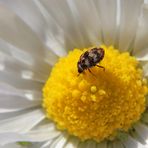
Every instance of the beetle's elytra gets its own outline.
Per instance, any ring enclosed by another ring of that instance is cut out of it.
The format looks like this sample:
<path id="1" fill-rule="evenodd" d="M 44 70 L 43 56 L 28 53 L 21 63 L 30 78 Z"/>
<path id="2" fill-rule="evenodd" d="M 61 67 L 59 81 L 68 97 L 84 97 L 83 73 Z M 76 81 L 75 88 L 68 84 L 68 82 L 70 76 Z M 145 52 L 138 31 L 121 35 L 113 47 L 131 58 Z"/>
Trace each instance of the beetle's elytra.
<path id="1" fill-rule="evenodd" d="M 94 66 L 95 66 L 105 69 L 103 66 L 97 65 L 104 57 L 104 55 L 105 53 L 103 48 L 93 48 L 83 53 L 80 57 L 77 64 L 78 72 L 81 73 L 85 70 L 89 70 L 91 73 L 90 68 Z"/>

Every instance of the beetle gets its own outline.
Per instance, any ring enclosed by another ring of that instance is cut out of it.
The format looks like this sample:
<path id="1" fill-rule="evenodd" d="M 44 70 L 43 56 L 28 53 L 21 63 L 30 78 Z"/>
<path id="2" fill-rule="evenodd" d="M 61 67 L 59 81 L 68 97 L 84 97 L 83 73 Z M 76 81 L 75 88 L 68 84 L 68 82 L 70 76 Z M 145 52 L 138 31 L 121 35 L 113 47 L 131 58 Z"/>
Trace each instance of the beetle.
<path id="1" fill-rule="evenodd" d="M 104 69 L 105 71 L 105 68 L 103 66 L 97 65 L 104 57 L 105 52 L 103 48 L 95 48 L 97 47 L 93 48 L 83 53 L 80 57 L 77 63 L 78 72 L 79 74 L 83 72 L 85 71 L 83 70 L 89 70 L 89 72 L 91 72 L 90 68 L 96 66 Z"/>

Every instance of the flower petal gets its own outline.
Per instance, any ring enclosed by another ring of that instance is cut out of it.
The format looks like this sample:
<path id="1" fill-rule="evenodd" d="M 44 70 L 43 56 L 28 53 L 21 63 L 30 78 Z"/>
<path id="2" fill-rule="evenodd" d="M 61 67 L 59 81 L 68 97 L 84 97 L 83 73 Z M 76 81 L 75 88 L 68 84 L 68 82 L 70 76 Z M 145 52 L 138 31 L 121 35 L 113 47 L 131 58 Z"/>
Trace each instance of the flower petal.
<path id="1" fill-rule="evenodd" d="M 61 22 L 58 22 L 55 15 L 54 17 L 51 12 L 47 12 L 50 11 L 45 7 L 50 7 L 51 5 L 54 6 L 49 9 L 51 10 L 56 7 L 56 8 L 60 13 L 56 13 L 59 14 L 63 14 L 63 10 L 66 11 L 67 9 L 67 7 L 62 7 L 63 5 L 64 4 L 68 2 L 64 1 L 60 2 L 61 3 L 60 5 L 58 0 L 58 2 L 51 0 L 49 4 L 45 4 L 43 3 L 45 2 L 37 0 L 39 1 L 34 1 L 40 12 L 43 16 L 46 21 L 47 25 L 46 31 L 45 33 L 46 45 L 52 50 L 54 50 L 54 52 L 61 56 L 66 54 L 66 51 L 63 55 L 63 49 L 71 49 L 75 46 L 71 47 L 76 43 L 74 43 L 77 38 L 72 38 L 71 35 L 71 33 L 73 37 L 75 33 L 74 29 L 69 35 L 68 30 L 71 28 L 69 27 L 73 27 L 72 22 L 71 21 L 70 19 L 66 25 L 65 18 L 63 22 L 63 17 L 65 16 L 62 17 Z M 60 12 L 59 5 L 62 9 L 63 8 L 64 9 Z M 72 25 L 72 26 L 67 26 L 69 24 Z M 62 26 L 64 22 L 65 26 Z M 53 4 L 56 3 L 57 3 L 57 5 Z M 66 27 L 66 31 L 64 30 Z M 57 12 L 56 10 L 55 12 Z M 67 14 L 69 14 L 68 12 Z"/>
<path id="2" fill-rule="evenodd" d="M 142 49 L 144 48 L 139 48 L 137 52 L 136 51 L 133 53 L 135 57 L 136 57 L 138 61 L 148 61 L 148 48 Z"/>
<path id="3" fill-rule="evenodd" d="M 10 130 L 10 129 L 6 131 L 6 130 L 1 133 L 0 134 L 0 144 L 3 145 L 9 143 L 22 141 L 31 142 L 43 142 L 48 140 L 48 142 L 51 138 L 51 140 L 57 137 L 62 133 L 58 131 L 57 131 L 53 123 L 51 123 L 47 122 L 49 123 L 41 126 L 37 126 L 36 129 L 34 126 L 34 129 L 26 132 L 26 128 L 29 130 L 29 126 L 31 127 L 33 124 L 31 123 L 32 125 L 24 126 L 23 128 L 24 130 L 19 129 L 15 130 Z M 22 128 L 22 126 L 21 122 L 18 121 L 20 125 L 18 126 L 21 126 Z M 9 127 L 7 126 L 8 128 L 12 128 L 9 126 Z M 26 121 L 30 121 L 28 120 L 26 119 Z M 30 123 L 26 122 L 28 123 L 26 124 L 30 124 Z M 35 126 L 35 123 L 34 125 Z M 18 130 L 20 131 L 17 131 Z"/>
<path id="4" fill-rule="evenodd" d="M 13 2 L 10 0 L 4 0 L 6 1 L 1 1 L 1 3 L 2 3 L 10 9 L 12 9 L 24 22 L 30 26 L 32 30 L 33 30 L 40 36 L 44 37 L 44 36 L 43 32 L 44 34 L 45 25 L 45 21 L 37 8 L 33 1 L 27 0 L 26 1 L 14 0 Z"/>
<path id="5" fill-rule="evenodd" d="M 37 101 L 28 100 L 23 97 L 18 96 L 4 95 L 0 94 L 0 113 L 9 112 L 21 110 L 26 109 L 32 107 L 38 106 L 42 103 L 40 101 L 36 100 Z"/>
<path id="6" fill-rule="evenodd" d="M 66 144 L 64 148 L 77 148 L 80 142 L 80 140 L 78 138 L 71 136 L 70 135 L 69 139 L 68 139 Z"/>
<path id="7" fill-rule="evenodd" d="M 146 143 L 148 144 L 148 127 L 146 125 L 139 123 L 138 122 L 135 126 L 135 128 L 136 130 Z"/>
<path id="8" fill-rule="evenodd" d="M 2 1 L 2 3 L 15 12 L 20 18 L 21 19 L 37 34 L 42 41 L 42 42 L 46 43 L 47 39 L 52 40 L 51 45 L 47 45 L 51 51 L 52 50 L 55 53 L 60 56 L 64 55 L 66 53 L 64 48 L 62 44 L 59 44 L 59 42 L 55 39 L 58 37 L 55 33 L 57 32 L 54 32 L 53 40 L 50 35 L 50 38 L 48 38 L 47 37 L 48 28 L 50 28 L 53 33 L 54 27 L 55 29 L 54 25 L 50 26 L 49 26 L 48 21 L 47 19 L 43 17 L 43 15 L 38 8 L 36 4 L 37 1 L 33 1 L 28 0 L 24 1 L 14 0 L 12 4 L 12 1 L 10 0 L 5 0 L 7 1 Z M 57 48 L 60 48 L 61 48 L 60 54 L 58 51 L 57 53 Z M 52 45 L 54 45 L 56 45 L 53 47 Z M 57 46 L 59 45 L 59 47 Z M 54 49 L 51 49 L 52 48 Z"/>
<path id="9" fill-rule="evenodd" d="M 148 41 L 147 43 L 148 32 L 147 28 L 148 24 L 148 4 L 145 4 L 143 7 L 143 11 L 142 15 L 140 19 L 140 21 L 137 32 L 136 37 L 134 48 L 134 53 L 133 51 L 134 56 L 135 56 L 139 59 L 137 60 L 148 61 Z"/>
<path id="10" fill-rule="evenodd" d="M 132 128 L 129 132 L 130 135 L 136 140 L 142 144 L 146 144 L 146 142 L 142 137 L 137 131 L 135 128 Z"/>
<path id="11" fill-rule="evenodd" d="M 142 122 L 143 122 L 147 124 L 148 124 L 148 112 L 146 111 L 142 116 L 142 120 L 141 118 Z"/>
<path id="12" fill-rule="evenodd" d="M 0 121 L 0 133 L 11 132 L 15 132 L 22 133 L 27 132 L 41 121 L 45 118 L 45 116 L 42 111 L 38 109 L 38 110 L 33 111 L 29 113 L 24 114 L 22 115 L 7 119 L 3 120 Z"/>
<path id="13" fill-rule="evenodd" d="M 53 141 L 53 142 L 50 146 L 50 148 L 63 148 L 65 145 L 68 138 L 68 134 L 64 133 L 62 133 L 57 139 Z"/>
<path id="14" fill-rule="evenodd" d="M 34 80 L 34 78 L 29 78 L 31 79 L 27 78 L 30 77 L 28 73 L 27 75 L 27 72 L 25 76 L 25 68 L 26 67 L 28 66 L 26 64 L 25 67 L 24 68 L 24 64 L 23 64 L 19 61 L 18 61 L 11 56 L 7 56 L 4 54 L 0 52 L 0 68 L 1 66 L 0 71 L 1 71 L 0 75 L 0 78 L 1 82 L 8 83 L 10 85 L 16 86 L 17 89 L 17 86 L 20 90 L 23 86 L 23 89 L 29 89 L 30 87 L 30 91 L 33 87 L 35 89 L 40 88 L 37 90 L 41 90 L 42 86 L 43 86 L 42 82 Z M 28 70 L 27 68 L 26 70 Z"/>
<path id="15" fill-rule="evenodd" d="M 126 50 L 130 48 L 133 43 L 135 36 L 138 24 L 138 21 L 140 14 L 141 7 L 143 3 L 143 0 L 121 0 L 120 3 L 120 10 L 121 10 L 120 14 L 120 18 L 119 35 L 119 49 Z M 132 10 L 132 14 L 131 12 Z"/>
<path id="16" fill-rule="evenodd" d="M 47 129 L 43 129 L 41 130 L 37 130 L 31 131 L 23 135 L 26 137 L 27 137 L 28 140 L 26 141 L 35 142 L 41 142 L 46 141 L 57 137 L 62 133 L 56 130 Z"/>
<path id="17" fill-rule="evenodd" d="M 41 148 L 41 147 L 44 142 L 33 142 L 35 143 L 30 142 L 30 145 L 29 143 L 27 148 Z M 26 147 L 25 146 L 25 148 L 26 148 Z"/>
<path id="18" fill-rule="evenodd" d="M 107 148 L 107 142 L 105 141 L 102 142 L 97 144 L 97 148 Z"/>
<path id="19" fill-rule="evenodd" d="M 128 140 L 124 141 L 123 142 L 124 146 L 127 148 L 147 148 L 148 146 L 148 145 L 143 145 L 138 142 L 131 137 L 129 135 Z"/>
<path id="20" fill-rule="evenodd" d="M 15 87 L 15 88 L 20 89 L 29 90 L 34 91 L 32 90 L 40 91 L 42 89 L 43 85 L 42 83 L 36 82 L 32 80 L 30 80 L 20 79 L 14 76 L 13 76 L 9 73 L 1 72 L 0 75 L 0 81 L 3 83 L 8 84 Z"/>
<path id="21" fill-rule="evenodd" d="M 144 76 L 147 77 L 148 75 L 148 62 L 147 62 L 142 63 L 141 61 L 142 64 Z"/>
<path id="22" fill-rule="evenodd" d="M 8 112 L 0 113 L 0 121 L 10 118 L 12 118 L 18 116 L 22 114 L 28 113 L 33 110 L 31 109 L 33 108 L 29 108 L 26 110 L 21 110 L 13 112 Z"/>
<path id="23" fill-rule="evenodd" d="M 49 148 L 49 146 L 52 142 L 52 140 L 50 140 L 46 142 L 42 145 L 41 146 L 40 148 Z"/>
<path id="24" fill-rule="evenodd" d="M 74 1 L 68 1 L 68 4 L 70 8 L 73 20 L 73 24 L 76 29 L 78 33 L 77 34 L 81 40 L 80 39 L 82 45 L 86 47 L 87 46 L 99 44 L 102 39 L 101 32 L 100 19 L 98 14 L 98 10 L 96 6 L 96 2 L 91 0 L 92 1 L 82 1 L 76 0 Z M 67 15 L 67 22 L 69 18 Z"/>
<path id="25" fill-rule="evenodd" d="M 93 148 L 96 148 L 96 142 L 91 140 L 87 141 L 87 143 L 86 148 L 91 148 L 89 147 Z"/>
<path id="26" fill-rule="evenodd" d="M 137 147 L 140 148 L 147 148 L 148 147 L 147 143 L 146 145 L 143 145 L 141 144 L 139 142 Z"/>
<path id="27" fill-rule="evenodd" d="M 49 132 L 47 133 L 48 132 L 44 132 L 41 134 L 42 133 L 37 133 L 37 132 L 33 134 L 33 133 L 29 135 L 15 133 L 9 132 L 5 132 L 7 133 L 3 133 L 1 134 L 0 132 L 0 146 L 3 145 L 10 143 L 19 142 L 23 141 L 26 142 L 43 142 L 49 139 L 55 138 L 59 133 L 55 133 L 57 132 L 53 133 L 53 132 L 49 134 Z"/>
<path id="28" fill-rule="evenodd" d="M 10 49 L 10 46 L 0 40 L 0 71 L 4 71 L 5 72 L 10 73 L 17 76 L 18 77 L 24 79 L 29 79 L 40 82 L 45 82 L 45 79 L 46 81 L 48 75 L 51 68 L 51 66 L 49 65 L 47 70 L 46 71 L 39 68 L 37 69 L 32 65 L 28 65 L 30 64 L 26 63 L 20 59 L 19 55 L 16 57 L 14 57 L 14 56 L 9 49 Z M 12 48 L 13 52 L 15 51 L 13 47 Z"/>
<path id="29" fill-rule="evenodd" d="M 0 146 L 2 148 L 22 148 L 19 144 L 11 143 L 12 144 L 7 144 L 3 146 Z"/>
<path id="30" fill-rule="evenodd" d="M 113 141 L 112 145 L 113 143 L 113 148 L 125 148 L 122 142 L 118 140 L 117 140 Z"/>
<path id="31" fill-rule="evenodd" d="M 74 1 L 63 1 L 51 0 L 50 2 L 47 0 L 44 0 L 40 1 L 35 1 L 36 3 L 43 15 L 48 21 L 49 28 L 49 32 L 47 32 L 47 36 L 49 37 L 49 41 L 48 42 L 52 41 L 53 34 L 55 34 L 58 41 L 57 42 L 63 43 L 67 49 L 72 49 L 76 47 L 82 48 L 87 46 L 91 46 L 93 42 L 93 44 L 98 44 L 98 38 L 100 39 L 101 34 L 100 31 L 100 20 L 98 17 L 98 13 L 94 1 L 90 1 L 84 2 L 83 1 L 79 2 L 78 0 Z M 92 12 L 93 14 L 92 16 L 91 14 Z M 91 13 L 90 14 L 90 9 L 91 11 Z M 56 9 L 53 8 L 57 7 L 56 8 Z"/>
<path id="32" fill-rule="evenodd" d="M 104 43 L 107 45 L 114 45 L 117 33 L 117 24 L 116 20 L 117 16 L 117 1 L 115 0 L 109 0 L 111 1 L 105 0 L 96 0 L 96 4 L 95 4 L 97 8 L 99 17 L 100 17 L 101 25 L 103 36 Z"/>
<path id="33" fill-rule="evenodd" d="M 42 95 L 41 91 L 37 91 L 25 90 L 17 89 L 12 86 L 8 85 L 4 83 L 0 83 L 0 95 L 5 95 L 16 96 L 23 97 L 25 99 L 29 101 L 41 101 L 42 97 Z"/>
<path id="34" fill-rule="evenodd" d="M 40 66 L 48 68 L 48 63 L 53 64 L 54 64 L 58 57 L 51 51 L 45 47 L 41 41 L 31 29 L 31 28 L 27 25 L 18 17 L 12 11 L 8 10 L 2 5 L 0 5 L 0 25 L 1 23 L 0 30 L 0 37 L 7 42 L 20 49 L 21 49 L 21 52 L 23 52 L 27 54 L 32 57 L 34 58 L 32 59 L 37 61 L 36 62 L 35 64 L 38 64 L 38 68 Z"/>
<path id="35" fill-rule="evenodd" d="M 84 142 L 80 142 L 78 146 L 78 148 L 85 148 L 87 144 L 87 142 L 85 140 Z"/>
<path id="36" fill-rule="evenodd" d="M 56 5 L 61 12 L 65 18 L 63 22 L 63 17 L 57 13 L 56 12 L 53 8 L 51 8 L 50 9 L 51 5 L 47 5 L 47 0 L 44 0 L 46 4 L 45 6 L 49 11 L 53 9 L 52 12 L 53 16 L 57 18 L 58 22 L 60 22 L 65 29 L 70 35 L 73 28 L 76 31 L 72 31 L 76 34 L 71 33 L 75 36 L 72 36 L 76 39 L 77 46 L 82 47 L 90 46 L 94 44 L 99 44 L 102 40 L 102 31 L 105 43 L 109 45 L 109 44 L 113 44 L 116 33 L 115 31 L 116 25 L 116 1 L 113 0 L 108 2 L 109 1 L 101 1 L 103 0 L 95 1 L 78 1 L 80 0 L 72 1 L 68 1 L 68 6 L 67 3 L 62 2 L 60 6 L 62 5 L 64 7 L 58 7 L 58 2 L 57 5 Z M 67 31 L 65 24 L 69 26 L 71 26 L 69 31 Z"/>

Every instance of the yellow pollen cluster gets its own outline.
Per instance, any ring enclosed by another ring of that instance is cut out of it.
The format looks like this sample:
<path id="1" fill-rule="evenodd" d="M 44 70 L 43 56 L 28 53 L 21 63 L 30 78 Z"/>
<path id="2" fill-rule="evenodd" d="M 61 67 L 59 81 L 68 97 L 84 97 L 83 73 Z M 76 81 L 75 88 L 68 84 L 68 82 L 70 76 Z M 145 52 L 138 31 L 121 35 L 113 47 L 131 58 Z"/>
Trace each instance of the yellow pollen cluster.
<path id="1" fill-rule="evenodd" d="M 118 131 L 127 131 L 132 125 L 134 123 L 139 120 L 141 115 L 145 109 L 145 96 L 148 90 L 146 82 L 142 75 L 142 70 L 138 67 L 138 63 L 135 58 L 130 56 L 128 52 L 121 53 L 117 50 L 110 46 L 111 47 L 101 46 L 105 51 L 105 55 L 103 59 L 99 64 L 105 68 L 105 70 L 101 69 L 103 68 L 95 67 L 91 68 L 92 73 L 86 70 L 85 73 L 78 75 L 77 67 L 77 63 L 82 53 L 88 49 L 81 50 L 77 49 L 70 52 L 66 57 L 60 58 L 58 62 L 54 67 L 47 82 L 46 83 L 43 89 L 43 108 L 45 109 L 47 117 L 51 119 L 56 122 L 58 128 L 62 130 L 67 130 L 69 134 L 74 135 L 78 137 L 82 140 L 92 139 L 97 141 L 101 141 L 105 139 L 110 139 L 111 137 L 115 137 Z"/>

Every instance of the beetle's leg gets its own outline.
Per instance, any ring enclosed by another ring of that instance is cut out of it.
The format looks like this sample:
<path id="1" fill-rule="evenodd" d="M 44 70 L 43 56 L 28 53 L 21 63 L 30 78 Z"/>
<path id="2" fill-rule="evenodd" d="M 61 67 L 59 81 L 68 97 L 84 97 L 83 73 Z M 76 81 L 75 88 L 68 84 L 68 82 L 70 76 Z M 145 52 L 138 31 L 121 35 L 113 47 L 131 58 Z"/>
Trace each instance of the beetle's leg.
<path id="1" fill-rule="evenodd" d="M 96 77 L 89 68 L 88 69 L 88 70 L 92 75 Z"/>
<path id="2" fill-rule="evenodd" d="M 88 71 L 91 73 L 92 73 L 90 69 L 88 67 Z"/>
<path id="3" fill-rule="evenodd" d="M 97 65 L 96 64 L 97 67 L 102 68 L 103 68 L 104 72 L 105 70 L 105 68 L 103 66 Z"/>

